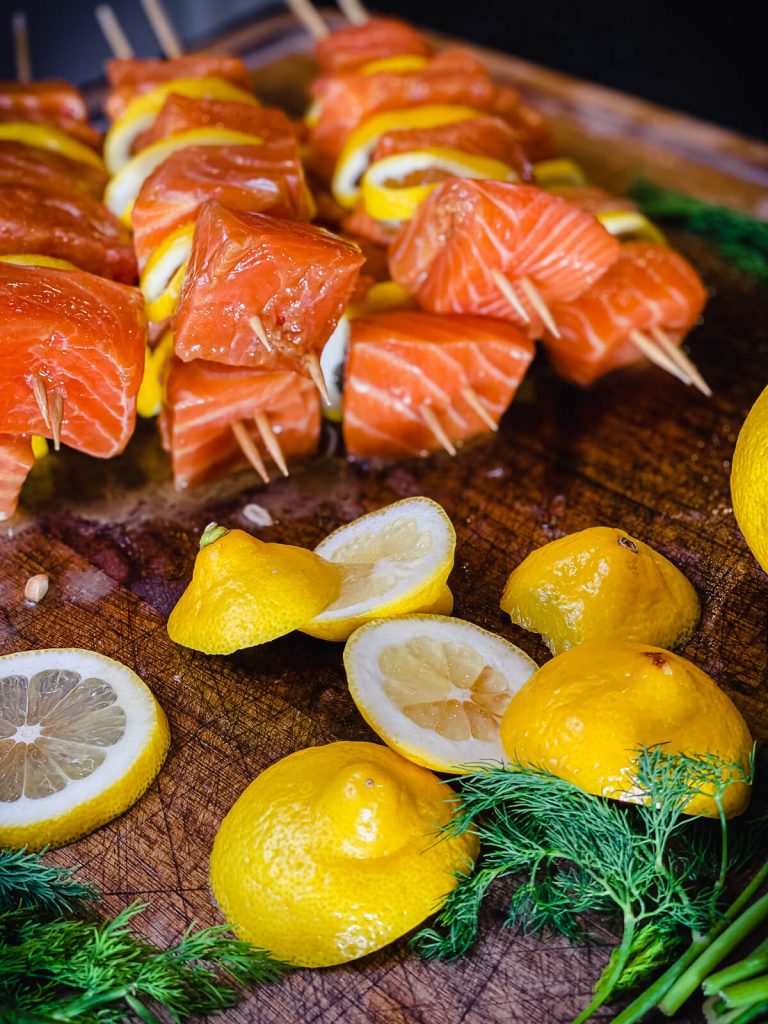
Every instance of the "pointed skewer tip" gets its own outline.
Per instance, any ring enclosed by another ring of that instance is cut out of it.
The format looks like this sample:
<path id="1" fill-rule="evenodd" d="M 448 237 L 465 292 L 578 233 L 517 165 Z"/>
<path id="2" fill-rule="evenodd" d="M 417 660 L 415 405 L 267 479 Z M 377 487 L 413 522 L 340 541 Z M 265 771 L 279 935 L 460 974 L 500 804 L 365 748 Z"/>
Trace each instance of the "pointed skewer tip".
<path id="1" fill-rule="evenodd" d="M 257 428 L 264 444 L 278 468 L 284 477 L 288 477 L 289 473 L 285 458 L 282 449 L 266 414 L 262 411 L 258 411 L 254 417 Z"/>
<path id="2" fill-rule="evenodd" d="M 318 391 L 325 405 L 328 406 L 331 404 L 326 382 L 316 353 L 311 353 L 305 356 L 304 364 L 308 374 Z"/>
<path id="3" fill-rule="evenodd" d="M 525 276 L 520 279 L 520 285 L 529 301 L 541 319 L 545 326 L 554 337 L 559 339 L 561 336 L 551 312 L 540 292 L 529 278 Z"/>
<path id="4" fill-rule="evenodd" d="M 470 387 L 468 386 L 463 388 L 461 392 L 462 396 L 475 413 L 492 432 L 498 432 L 498 425 L 491 415 L 482 403 L 480 396 Z"/>
<path id="5" fill-rule="evenodd" d="M 422 404 L 418 409 L 426 425 L 438 443 L 449 455 L 456 456 L 456 449 L 444 429 L 437 415 L 432 407 L 426 404 Z"/>
<path id="6" fill-rule="evenodd" d="M 531 319 L 515 289 L 511 282 L 499 271 L 493 271 L 492 274 L 494 281 L 504 297 L 518 314 L 525 324 L 529 324 Z"/>
<path id="7" fill-rule="evenodd" d="M 236 440 L 243 454 L 265 484 L 271 482 L 261 455 L 256 445 L 250 435 L 245 425 L 242 421 L 238 420 L 231 424 L 231 429 Z"/>

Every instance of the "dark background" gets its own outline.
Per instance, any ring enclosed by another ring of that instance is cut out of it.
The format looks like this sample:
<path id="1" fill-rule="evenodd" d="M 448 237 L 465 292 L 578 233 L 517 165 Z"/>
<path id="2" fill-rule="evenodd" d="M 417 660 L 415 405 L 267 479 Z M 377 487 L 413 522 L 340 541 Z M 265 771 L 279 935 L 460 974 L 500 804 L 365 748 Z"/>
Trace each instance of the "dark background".
<path id="1" fill-rule="evenodd" d="M 692 10 L 676 0 L 636 2 L 591 3 L 586 0 L 535 2 L 502 5 L 492 0 L 465 0 L 448 4 L 434 0 L 391 0 L 386 8 L 420 24 L 488 45 L 734 128 L 745 133 L 768 140 L 768 114 L 766 62 L 768 38 L 757 20 L 758 4 L 702 4 Z M 0 77 L 14 76 L 9 17 L 18 6 L 26 9 L 30 24 L 33 64 L 36 75 L 66 77 L 80 84 L 97 79 L 107 49 L 91 14 L 97 0 L 0 0 Z M 280 8 L 260 0 L 166 0 L 186 44 L 190 47 L 223 30 Z M 113 5 L 139 53 L 150 55 L 157 50 L 137 0 L 115 0 Z"/>

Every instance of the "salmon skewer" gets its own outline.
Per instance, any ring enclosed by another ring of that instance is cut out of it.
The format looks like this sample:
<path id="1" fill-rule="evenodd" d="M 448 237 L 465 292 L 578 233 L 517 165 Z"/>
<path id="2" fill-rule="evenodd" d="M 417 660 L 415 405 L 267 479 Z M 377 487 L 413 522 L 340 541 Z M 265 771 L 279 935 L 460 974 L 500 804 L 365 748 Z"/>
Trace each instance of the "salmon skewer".
<path id="1" fill-rule="evenodd" d="M 35 460 L 30 437 L 0 434 L 0 520 L 8 519 L 13 515 L 16 509 L 20 492 Z"/>
<path id="2" fill-rule="evenodd" d="M 535 338 L 546 324 L 554 335 L 557 331 L 547 304 L 574 299 L 609 268 L 619 255 L 619 244 L 593 217 L 559 198 L 532 186 L 464 179 L 450 179 L 434 190 L 403 229 L 390 250 L 389 263 L 393 279 L 417 296 L 422 307 L 434 312 L 478 314 L 505 319 L 526 329 Z"/>
<path id="3" fill-rule="evenodd" d="M 645 242 L 633 242 L 623 245 L 618 259 L 605 275 L 573 301 L 553 305 L 552 312 L 558 328 L 558 336 L 546 334 L 545 345 L 555 368 L 568 379 L 585 386 L 615 368 L 647 357 L 686 383 L 692 384 L 709 397 L 711 391 L 696 368 L 679 349 L 685 334 L 695 325 L 705 303 L 705 291 L 697 274 L 684 258 L 667 247 Z"/>
<path id="4" fill-rule="evenodd" d="M 343 403 L 343 432 L 348 455 L 360 459 L 421 456 L 441 448 L 454 455 L 457 446 L 479 433 L 497 429 L 498 422 L 510 403 L 535 353 L 531 342 L 522 331 L 509 323 L 473 316 L 440 316 L 421 312 L 398 311 L 353 320 Z"/>
<path id="5" fill-rule="evenodd" d="M 433 49 L 413 27 L 398 19 L 387 17 L 368 18 L 364 23 L 351 25 L 318 38 L 315 44 L 315 56 L 323 73 L 334 74 L 353 72 L 373 63 L 400 57 L 430 57 Z"/>
<path id="6" fill-rule="evenodd" d="M 304 377 L 289 371 L 267 371 L 235 367 L 199 360 L 187 363 L 174 358 L 167 381 L 167 400 L 161 415 L 161 427 L 166 445 L 171 455 L 175 487 L 181 489 L 239 470 L 250 464 L 266 484 L 269 479 L 266 463 L 272 462 L 284 476 L 288 475 L 288 460 L 306 457 L 316 452 L 320 431 L 320 408 L 316 390 Z"/>

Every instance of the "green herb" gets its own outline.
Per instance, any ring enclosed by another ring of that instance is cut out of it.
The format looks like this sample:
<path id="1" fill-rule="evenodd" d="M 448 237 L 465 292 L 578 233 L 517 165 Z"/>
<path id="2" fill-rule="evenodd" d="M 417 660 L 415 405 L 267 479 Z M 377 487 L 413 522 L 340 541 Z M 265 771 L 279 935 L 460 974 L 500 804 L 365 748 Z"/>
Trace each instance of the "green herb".
<path id="1" fill-rule="evenodd" d="M 750 781 L 750 774 L 738 765 L 727 765 L 714 756 L 692 757 L 665 754 L 660 747 L 639 751 L 634 774 L 638 794 L 645 798 L 634 806 L 591 795 L 541 769 L 513 766 L 480 771 L 460 779 L 456 817 L 448 829 L 451 835 L 474 829 L 479 835 L 483 852 L 475 872 L 463 876 L 436 919 L 436 927 L 421 931 L 414 941 L 421 955 L 451 960 L 467 952 L 477 938 L 479 909 L 492 882 L 508 875 L 518 880 L 505 923 L 531 931 L 550 928 L 574 940 L 590 939 L 583 914 L 604 914 L 621 925 L 621 939 L 595 988 L 593 1001 L 576 1020 L 582 1023 L 612 996 L 643 981 L 671 959 L 686 932 L 705 934 L 715 919 L 728 872 L 742 852 L 729 849 L 730 834 L 722 810 L 723 793 L 731 783 Z M 721 813 L 719 821 L 705 822 L 682 813 L 694 793 L 712 793 Z"/>
<path id="2" fill-rule="evenodd" d="M 641 178 L 633 184 L 631 194 L 647 217 L 652 220 L 674 224 L 687 231 L 707 238 L 730 264 L 763 281 L 768 281 L 768 222 L 759 220 L 744 212 L 706 202 L 676 191 L 657 186 Z"/>
<path id="3" fill-rule="evenodd" d="M 233 1005 L 240 998 L 240 987 L 276 980 L 283 968 L 264 952 L 227 935 L 226 925 L 197 931 L 189 928 L 171 949 L 157 948 L 133 930 L 133 920 L 147 905 L 133 903 L 110 921 L 82 916 L 95 896 L 93 890 L 72 881 L 70 872 L 45 865 L 39 855 L 0 852 L 0 878 L 4 895 L 0 908 L 0 1023 L 70 1022 L 74 1024 L 114 1024 L 129 1020 L 158 1024 L 162 1020 L 182 1021 L 193 1015 L 206 1015 Z"/>

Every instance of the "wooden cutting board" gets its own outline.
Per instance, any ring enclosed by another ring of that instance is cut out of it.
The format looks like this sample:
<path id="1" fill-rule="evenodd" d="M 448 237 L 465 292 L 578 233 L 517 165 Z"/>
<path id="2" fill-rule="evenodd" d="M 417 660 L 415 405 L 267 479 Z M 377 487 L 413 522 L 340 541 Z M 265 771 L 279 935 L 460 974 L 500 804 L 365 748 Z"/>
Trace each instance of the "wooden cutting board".
<path id="1" fill-rule="evenodd" d="M 209 894 L 206 863 L 221 818 L 251 780 L 276 759 L 304 746 L 339 739 L 373 739 L 346 693 L 340 647 L 298 635 L 228 658 L 211 658 L 177 648 L 166 637 L 165 619 L 189 578 L 200 532 L 210 520 L 256 532 L 263 539 L 311 545 L 341 523 L 402 497 L 425 494 L 444 504 L 457 530 L 456 614 L 505 635 L 541 662 L 547 653 L 535 637 L 511 626 L 497 606 L 507 574 L 531 549 L 562 534 L 597 524 L 620 526 L 658 548 L 688 574 L 704 599 L 704 619 L 684 653 L 724 685 L 761 739 L 768 739 L 768 580 L 753 561 L 735 525 L 729 498 L 730 459 L 741 421 L 768 378 L 768 293 L 728 267 L 701 241 L 675 236 L 674 241 L 698 267 L 712 292 L 703 325 L 691 338 L 691 350 L 717 396 L 711 402 L 651 367 L 618 373 L 583 392 L 557 380 L 540 357 L 497 434 L 452 458 L 441 455 L 372 472 L 347 464 L 328 433 L 325 455 L 265 489 L 249 474 L 182 494 L 173 493 L 168 466 L 151 423 L 142 423 L 126 454 L 104 464 L 68 451 L 37 464 L 26 487 L 18 519 L 0 527 L 0 652 L 59 646 L 87 646 L 127 663 L 151 686 L 169 715 L 174 741 L 163 773 L 144 798 L 126 816 L 50 858 L 82 869 L 103 891 L 105 912 L 114 913 L 136 898 L 149 902 L 142 925 L 156 942 L 169 943 L 192 921 L 205 925 L 220 921 Z M 324 971 L 297 971 L 276 985 L 253 992 L 241 1005 L 218 1018 L 227 1024 L 434 1024 L 566 1024 L 583 1007 L 608 954 L 605 947 L 575 948 L 556 936 L 522 937 L 502 927 L 506 894 L 499 890 L 485 913 L 483 939 L 473 954 L 453 966 L 418 961 L 403 941 L 355 965 Z M 584 161 L 597 181 L 620 183 L 638 169 L 683 189 L 755 210 L 766 197 L 768 150 L 755 142 L 498 54 L 484 53 L 499 79 L 520 82 L 526 94 L 552 117 L 568 151 Z M 250 53 L 265 94 L 296 106 L 307 80 L 308 62 L 283 56 L 305 42 L 287 18 L 276 18 L 220 42 L 218 48 Z M 37 608 L 23 602 L 24 580 L 43 570 L 51 577 L 50 593 Z M 274 525 L 257 530 L 244 514 L 249 503 L 269 510 Z M 701 1020 L 695 1006 L 685 1021 Z"/>

